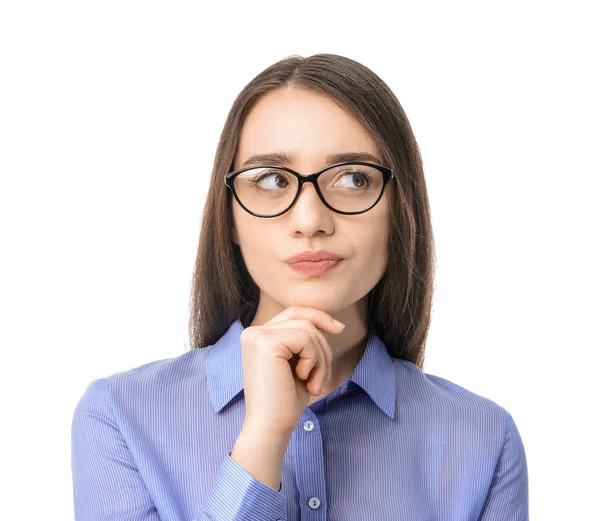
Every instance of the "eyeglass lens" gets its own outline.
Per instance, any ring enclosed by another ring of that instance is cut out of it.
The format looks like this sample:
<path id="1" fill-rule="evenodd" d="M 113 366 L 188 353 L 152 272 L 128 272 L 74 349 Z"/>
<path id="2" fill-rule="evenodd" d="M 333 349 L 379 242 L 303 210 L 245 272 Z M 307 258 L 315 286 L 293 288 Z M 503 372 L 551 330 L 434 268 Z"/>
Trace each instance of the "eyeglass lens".
<path id="1" fill-rule="evenodd" d="M 367 209 L 372 206 L 381 194 L 384 180 L 382 172 L 376 168 L 364 165 L 347 164 L 327 170 L 318 177 L 318 185 L 327 203 L 337 210 L 345 212 L 359 212 Z M 292 174 L 282 169 L 274 168 L 257 167 L 245 171 L 235 177 L 234 186 L 237 195 L 243 205 L 252 212 L 261 215 L 274 215 L 284 211 L 293 201 L 298 191 L 298 179 Z"/>

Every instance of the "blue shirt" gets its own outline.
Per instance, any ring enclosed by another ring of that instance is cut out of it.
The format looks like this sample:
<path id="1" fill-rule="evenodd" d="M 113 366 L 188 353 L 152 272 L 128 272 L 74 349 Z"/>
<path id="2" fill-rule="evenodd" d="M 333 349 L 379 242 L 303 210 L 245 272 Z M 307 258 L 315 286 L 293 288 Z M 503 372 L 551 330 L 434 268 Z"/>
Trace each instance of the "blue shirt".
<path id="1" fill-rule="evenodd" d="M 237 319 L 216 344 L 91 381 L 77 405 L 72 419 L 72 468 L 75 521 L 209 521 L 253 520 L 360 521 L 365 520 L 456 521 L 528 521 L 528 473 L 523 443 L 512 416 L 502 406 L 440 377 L 424 373 L 414 363 L 390 357 L 382 340 L 371 332 L 362 357 L 352 374 L 332 393 L 307 407 L 290 440 L 282 468 L 280 492 L 255 479 L 230 457 L 245 416 L 240 338 L 244 325 Z"/>

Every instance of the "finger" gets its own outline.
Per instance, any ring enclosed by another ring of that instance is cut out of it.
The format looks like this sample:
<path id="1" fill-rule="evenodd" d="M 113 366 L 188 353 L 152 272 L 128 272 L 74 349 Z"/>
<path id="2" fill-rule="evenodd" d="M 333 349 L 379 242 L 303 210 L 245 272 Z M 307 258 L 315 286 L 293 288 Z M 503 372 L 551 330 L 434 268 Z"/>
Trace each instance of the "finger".
<path id="1" fill-rule="evenodd" d="M 324 334 L 315 326 L 311 320 L 307 319 L 291 319 L 293 320 L 282 321 L 263 326 L 269 329 L 280 329 L 284 326 L 293 328 L 304 329 L 314 332 L 319 349 L 323 351 L 325 358 L 325 363 L 326 369 L 324 379 L 331 382 L 333 356 L 331 348 Z M 315 364 L 311 365 L 308 369 L 308 364 L 304 363 L 301 367 L 310 370 Z M 297 369 L 297 365 L 295 363 L 293 369 Z M 301 373 L 296 372 L 299 378 Z M 301 379 L 306 379 L 303 372 L 303 376 Z"/>
<path id="2" fill-rule="evenodd" d="M 323 353 L 324 359 L 322 362 L 325 366 L 325 374 L 324 378 L 327 382 L 331 380 L 331 372 L 333 357 L 331 348 L 324 334 L 308 319 L 298 319 L 296 320 L 290 320 L 283 322 L 272 324 L 265 327 L 272 329 L 279 329 L 283 326 L 300 329 L 304 329 L 313 333 L 315 345 Z M 301 366 L 306 368 L 309 366 L 305 363 Z M 306 356 L 306 354 L 302 355 L 298 355 L 302 358 Z M 301 378 L 306 380 L 306 377 Z"/>
<path id="3" fill-rule="evenodd" d="M 297 330 L 291 330 L 296 337 L 300 331 L 302 337 L 308 338 L 308 342 L 303 342 L 298 345 L 299 349 L 293 347 L 290 342 L 289 347 L 291 351 L 297 350 L 295 354 L 300 358 L 296 366 L 296 373 L 298 377 L 303 380 L 307 380 L 311 372 L 315 367 L 319 367 L 327 362 L 326 361 L 315 332 L 307 329 L 299 329 Z"/>
<path id="4" fill-rule="evenodd" d="M 298 322 L 302 323 L 306 322 L 306 326 L 312 333 L 315 345 L 319 351 L 319 365 L 324 367 L 324 371 L 320 371 L 317 380 L 321 386 L 326 381 L 330 380 L 332 362 L 333 358 L 331 347 L 330 347 L 324 334 L 308 320 L 299 320 L 295 321 L 289 321 L 294 323 Z"/>
<path id="5" fill-rule="evenodd" d="M 326 373 L 326 380 L 327 382 L 331 381 L 333 356 L 332 350 L 325 336 L 319 331 L 316 335 L 320 343 L 321 348 L 323 351 L 326 361 L 327 370 Z"/>
<path id="6" fill-rule="evenodd" d="M 325 379 L 328 373 L 328 364 L 326 355 L 324 351 L 319 337 L 319 333 L 311 332 L 311 335 L 313 339 L 313 346 L 318 356 L 318 360 L 310 372 L 307 376 L 307 390 L 317 397 L 321 393 Z"/>
<path id="7" fill-rule="evenodd" d="M 343 325 L 340 326 L 329 314 L 321 310 L 315 308 L 298 306 L 290 306 L 267 322 L 265 325 L 269 325 L 288 320 L 299 319 L 308 319 L 318 328 L 332 334 L 336 334 L 340 332 L 344 329 Z"/>
<path id="8" fill-rule="evenodd" d="M 292 328 L 287 329 L 263 329 L 265 341 L 265 348 L 277 356 L 289 360 L 292 367 L 292 373 L 301 380 L 306 381 L 306 387 L 308 392 L 317 396 L 321 390 L 322 381 L 326 375 L 327 369 L 327 362 L 316 332 L 305 328 L 296 329 Z M 298 357 L 297 361 L 291 360 Z"/>
<path id="9" fill-rule="evenodd" d="M 299 320 L 292 320 L 288 323 L 295 324 L 300 328 L 303 326 L 310 331 L 313 332 L 315 344 L 322 353 L 324 359 L 322 362 L 325 366 L 325 372 L 324 379 L 328 381 L 330 380 L 333 357 L 332 351 L 324 333 L 314 326 L 310 320 L 304 319 Z"/>

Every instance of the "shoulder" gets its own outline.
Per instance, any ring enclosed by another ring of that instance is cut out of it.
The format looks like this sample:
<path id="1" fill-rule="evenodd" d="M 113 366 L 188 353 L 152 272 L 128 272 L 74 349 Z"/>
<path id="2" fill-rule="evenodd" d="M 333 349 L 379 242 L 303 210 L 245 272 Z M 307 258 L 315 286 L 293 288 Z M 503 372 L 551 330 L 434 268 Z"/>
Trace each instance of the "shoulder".
<path id="1" fill-rule="evenodd" d="M 478 408 L 485 410 L 499 412 L 502 408 L 499 404 L 488 398 L 472 391 L 457 383 L 436 375 L 430 374 L 423 371 L 411 362 L 399 359 L 393 359 L 400 390 L 422 401 L 427 401 L 433 404 L 437 403 L 444 407 L 471 408 Z"/>
<path id="2" fill-rule="evenodd" d="M 121 391 L 130 390 L 140 387 L 150 390 L 155 388 L 170 389 L 186 385 L 191 381 L 196 382 L 204 376 L 204 368 L 207 354 L 212 346 L 200 349 L 192 349 L 178 356 L 154 361 L 137 366 L 124 371 L 114 373 L 103 377 L 112 390 L 117 390 Z"/>
<path id="3" fill-rule="evenodd" d="M 436 375 L 424 372 L 411 362 L 404 360 L 394 359 L 394 365 L 396 370 L 398 398 L 401 405 L 409 410 L 413 409 L 421 414 L 434 418 L 436 423 L 442 424 L 466 431 L 471 428 L 494 438 L 500 443 L 509 428 L 515 426 L 510 414 L 503 406 L 491 399 L 476 393 L 454 382 Z"/>
<path id="4" fill-rule="evenodd" d="M 212 346 L 199 349 L 192 349 L 178 356 L 162 359 L 143 364 L 124 371 L 111 374 L 105 378 L 114 385 L 123 385 L 130 383 L 138 382 L 144 384 L 154 383 L 169 384 L 182 381 L 191 377 L 197 378 L 198 374 L 198 370 L 203 368 L 206 360 L 206 357 Z"/>
<path id="5" fill-rule="evenodd" d="M 105 408 L 111 409 L 119 414 L 135 411 L 143 414 L 160 406 L 168 406 L 190 394 L 201 394 L 203 388 L 206 384 L 205 361 L 211 346 L 199 349 L 192 349 L 178 356 L 149 362 L 126 370 L 98 377 L 91 382 L 80 400 L 80 404 L 85 403 L 103 404 Z"/>

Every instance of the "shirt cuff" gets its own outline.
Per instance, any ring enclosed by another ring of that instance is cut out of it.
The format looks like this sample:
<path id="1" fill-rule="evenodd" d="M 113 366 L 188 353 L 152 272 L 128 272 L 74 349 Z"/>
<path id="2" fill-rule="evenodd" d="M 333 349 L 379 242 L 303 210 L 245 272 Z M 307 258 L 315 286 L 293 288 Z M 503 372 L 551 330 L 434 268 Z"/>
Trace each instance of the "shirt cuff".
<path id="1" fill-rule="evenodd" d="M 216 479 L 208 493 L 203 504 L 203 512 L 216 521 L 245 521 L 253 519 L 259 519 L 267 521 L 282 521 L 287 520 L 287 507 L 286 498 L 281 493 L 281 481 L 279 492 L 253 477 L 240 465 L 231 458 L 231 452 L 229 452 L 222 464 Z"/>

